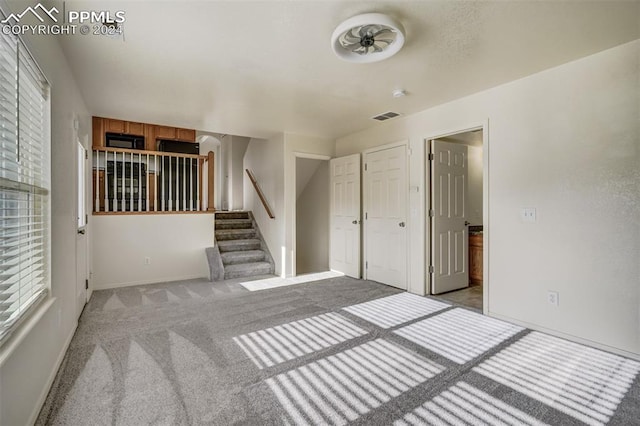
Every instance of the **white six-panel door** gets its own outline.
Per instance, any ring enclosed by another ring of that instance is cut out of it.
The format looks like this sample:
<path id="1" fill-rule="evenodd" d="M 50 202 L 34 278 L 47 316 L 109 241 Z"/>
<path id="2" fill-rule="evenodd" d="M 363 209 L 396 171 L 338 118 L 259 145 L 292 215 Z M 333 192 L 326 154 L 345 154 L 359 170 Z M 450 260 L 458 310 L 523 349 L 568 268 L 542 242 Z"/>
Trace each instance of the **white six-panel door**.
<path id="1" fill-rule="evenodd" d="M 468 167 L 467 146 L 459 144 L 433 140 L 430 145 L 433 156 L 431 163 L 431 205 L 433 210 L 431 239 L 432 245 L 432 264 L 434 268 L 431 285 L 432 295 L 467 287 L 469 282 L 468 261 L 467 205 L 468 177 Z"/>
<path id="2" fill-rule="evenodd" d="M 355 278 L 360 278 L 360 240 L 361 236 L 360 227 L 360 153 L 330 160 L 330 269 Z"/>
<path id="3" fill-rule="evenodd" d="M 402 145 L 365 154 L 365 183 L 364 187 L 365 195 L 365 277 L 369 279 L 403 289 L 407 289 L 407 237 L 406 233 L 407 171 L 406 146 Z"/>

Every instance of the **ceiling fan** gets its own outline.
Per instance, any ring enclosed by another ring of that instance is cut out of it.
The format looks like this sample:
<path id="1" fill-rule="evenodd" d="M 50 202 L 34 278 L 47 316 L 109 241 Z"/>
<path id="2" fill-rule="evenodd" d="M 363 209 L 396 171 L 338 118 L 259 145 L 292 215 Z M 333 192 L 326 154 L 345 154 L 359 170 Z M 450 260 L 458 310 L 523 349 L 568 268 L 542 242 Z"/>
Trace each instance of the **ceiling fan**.
<path id="1" fill-rule="evenodd" d="M 355 16 L 341 23 L 334 31 L 332 37 L 332 47 L 337 56 L 347 61 L 363 63 L 374 62 L 389 58 L 399 51 L 403 45 L 405 40 L 404 29 L 400 23 L 387 15 L 379 13 L 368 13 Z"/>

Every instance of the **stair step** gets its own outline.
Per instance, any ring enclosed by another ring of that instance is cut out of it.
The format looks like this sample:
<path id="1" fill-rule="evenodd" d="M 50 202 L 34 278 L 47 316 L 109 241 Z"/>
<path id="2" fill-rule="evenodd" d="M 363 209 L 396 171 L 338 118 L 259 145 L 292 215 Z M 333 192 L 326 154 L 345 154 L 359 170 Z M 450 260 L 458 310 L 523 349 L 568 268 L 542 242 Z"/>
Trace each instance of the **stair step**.
<path id="1" fill-rule="evenodd" d="M 236 240 L 228 240 L 218 241 L 218 247 L 220 252 L 246 251 L 251 250 L 258 250 L 261 248 L 260 239 L 238 239 Z"/>
<path id="2" fill-rule="evenodd" d="M 268 262 L 254 262 L 252 263 L 246 263 L 236 264 L 225 266 L 225 279 L 254 276 L 257 275 L 264 275 L 272 273 L 271 266 Z"/>
<path id="3" fill-rule="evenodd" d="M 216 230 L 215 233 L 216 238 L 218 241 L 229 240 L 244 239 L 248 239 L 255 238 L 256 234 L 255 229 L 224 229 L 222 230 Z"/>
<path id="4" fill-rule="evenodd" d="M 249 215 L 248 212 L 219 212 L 215 214 L 215 218 L 216 220 L 221 219 L 225 220 L 228 219 L 249 219 Z"/>
<path id="5" fill-rule="evenodd" d="M 261 250 L 246 250 L 242 251 L 233 251 L 221 253 L 222 262 L 225 266 L 230 265 L 245 263 L 249 263 L 260 262 L 265 260 L 265 253 Z"/>
<path id="6" fill-rule="evenodd" d="M 252 229 L 252 221 L 249 219 L 215 219 L 215 230 L 230 229 Z"/>

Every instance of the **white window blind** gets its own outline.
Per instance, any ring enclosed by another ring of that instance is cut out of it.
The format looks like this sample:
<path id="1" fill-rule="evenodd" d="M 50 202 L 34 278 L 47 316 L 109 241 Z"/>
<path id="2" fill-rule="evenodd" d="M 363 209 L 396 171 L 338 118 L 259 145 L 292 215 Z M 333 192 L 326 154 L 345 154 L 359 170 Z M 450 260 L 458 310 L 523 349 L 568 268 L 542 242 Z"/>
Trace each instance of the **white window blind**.
<path id="1" fill-rule="evenodd" d="M 0 34 L 0 342 L 7 337 L 17 324 L 37 301 L 45 297 L 49 287 L 50 231 L 49 195 L 50 181 L 49 88 L 44 76 L 19 38 L 12 35 Z"/>

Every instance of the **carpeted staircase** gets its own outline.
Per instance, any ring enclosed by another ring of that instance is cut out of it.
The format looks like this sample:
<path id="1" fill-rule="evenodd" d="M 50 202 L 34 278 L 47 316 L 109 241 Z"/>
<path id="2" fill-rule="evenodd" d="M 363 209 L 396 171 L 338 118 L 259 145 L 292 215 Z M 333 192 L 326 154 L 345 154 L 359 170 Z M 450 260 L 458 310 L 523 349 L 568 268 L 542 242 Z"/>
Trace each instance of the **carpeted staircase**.
<path id="1" fill-rule="evenodd" d="M 259 232 L 250 212 L 223 212 L 215 214 L 215 237 L 220 260 L 223 271 L 223 275 L 219 272 L 217 277 L 226 279 L 273 274 L 274 270 L 274 265 L 267 248 Z"/>

